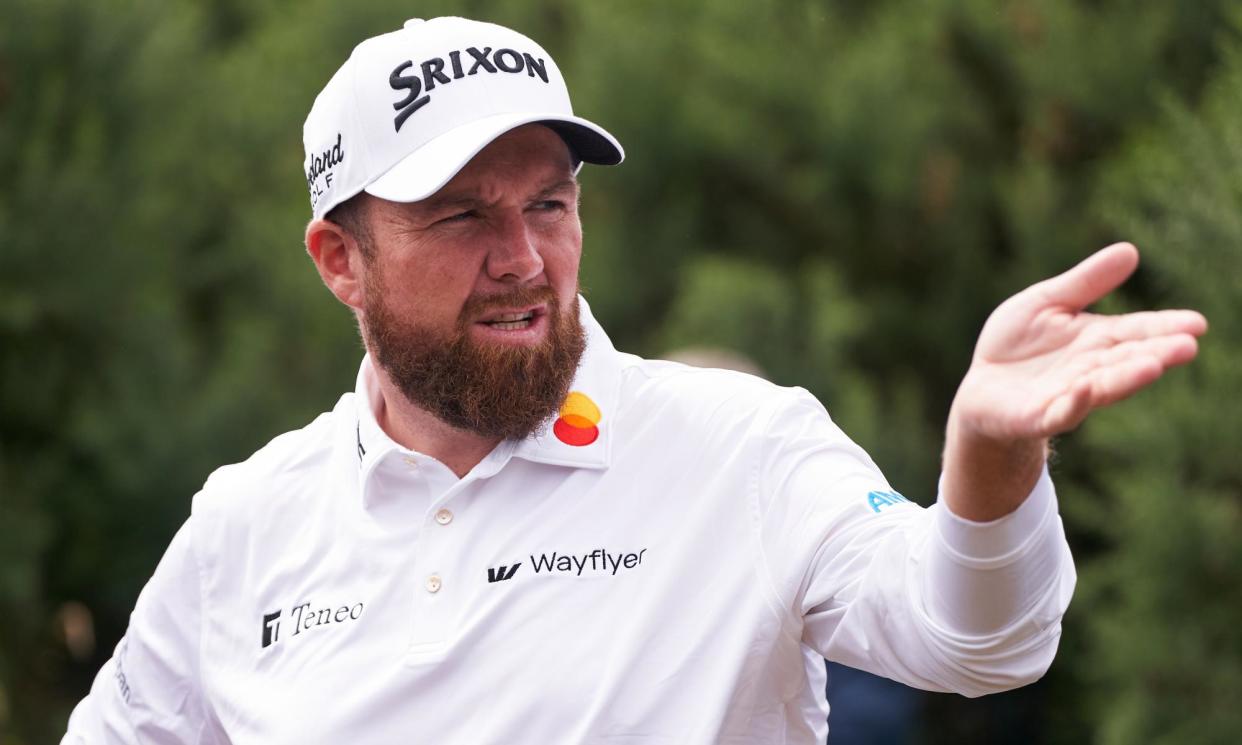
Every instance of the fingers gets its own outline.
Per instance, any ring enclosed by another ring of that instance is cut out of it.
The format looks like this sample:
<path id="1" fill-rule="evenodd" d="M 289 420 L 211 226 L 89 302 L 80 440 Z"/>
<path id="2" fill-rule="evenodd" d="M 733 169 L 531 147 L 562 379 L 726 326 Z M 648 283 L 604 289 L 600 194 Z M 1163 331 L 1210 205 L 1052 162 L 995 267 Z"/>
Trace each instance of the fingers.
<path id="1" fill-rule="evenodd" d="M 1101 408 L 1128 398 L 1160 377 L 1166 367 L 1154 356 L 1137 355 L 1117 364 L 1096 371 L 1087 378 L 1090 384 L 1090 409 Z"/>
<path id="2" fill-rule="evenodd" d="M 1091 385 L 1088 379 L 1082 378 L 1069 391 L 1056 398 L 1047 409 L 1041 427 L 1044 436 L 1050 437 L 1067 432 L 1077 427 L 1091 411 Z"/>
<path id="3" fill-rule="evenodd" d="M 1145 357 L 1152 357 L 1158 360 L 1164 368 L 1185 364 L 1193 360 L 1197 353 L 1198 347 L 1197 341 L 1193 335 L 1183 333 L 1125 342 L 1100 352 L 1093 369 L 1116 366 L 1134 358 Z"/>
<path id="4" fill-rule="evenodd" d="M 1034 286 L 1047 301 L 1076 311 L 1084 308 L 1118 287 L 1135 271 L 1139 258 L 1137 249 L 1129 243 L 1118 243 L 1100 250 L 1066 272 L 1039 283 Z"/>
<path id="5" fill-rule="evenodd" d="M 1111 318 L 1095 317 L 1105 323 L 1105 333 L 1114 340 L 1119 341 L 1135 340 L 1175 334 L 1189 334 L 1198 337 L 1206 332 L 1208 324 L 1203 315 L 1194 310 L 1164 310 L 1132 313 Z"/>
<path id="6" fill-rule="evenodd" d="M 1198 347 L 1196 339 L 1187 333 L 1119 345 L 1108 351 L 1103 362 L 1084 376 L 1090 387 L 1091 409 L 1106 406 L 1130 396 L 1159 378 L 1165 369 L 1190 362 L 1197 355 Z"/>
<path id="7" fill-rule="evenodd" d="M 1167 369 L 1188 363 L 1197 355 L 1198 345 L 1196 338 L 1190 334 L 1176 334 L 1168 336 L 1123 343 L 1102 352 L 1092 367 L 1079 376 L 1067 392 L 1060 395 L 1049 404 L 1042 422 L 1043 436 L 1053 436 L 1074 429 L 1094 410 L 1126 399 L 1157 380 Z"/>
<path id="8" fill-rule="evenodd" d="M 1042 432 L 1044 436 L 1050 437 L 1065 433 L 1077 427 L 1093 410 L 1107 406 L 1127 398 L 1159 378 L 1165 367 L 1153 356 L 1136 356 L 1116 365 L 1098 369 L 1076 381 L 1070 390 L 1055 399 L 1047 409 L 1042 424 Z"/>

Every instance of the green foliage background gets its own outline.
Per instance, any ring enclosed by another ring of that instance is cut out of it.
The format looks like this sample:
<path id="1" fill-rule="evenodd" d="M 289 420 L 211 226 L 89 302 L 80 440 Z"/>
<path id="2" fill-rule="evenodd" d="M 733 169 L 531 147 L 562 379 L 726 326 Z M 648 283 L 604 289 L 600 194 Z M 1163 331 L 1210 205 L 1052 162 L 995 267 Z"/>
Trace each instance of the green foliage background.
<path id="1" fill-rule="evenodd" d="M 1213 324 L 1200 361 L 1061 441 L 1055 469 L 1082 579 L 1053 672 L 1035 687 L 976 701 L 929 696 L 921 742 L 1228 743 L 1242 728 L 1242 460 L 1235 455 L 1242 438 L 1242 278 L 1242 11 L 1226 0 L 1156 3 L 1133 0 L 610 1 L 520 0 L 338 3 L 333 0 L 0 0 L 0 744 L 56 742 L 69 710 L 125 628 L 128 611 L 206 474 L 326 408 L 351 384 L 361 350 L 349 317 L 321 287 L 300 246 L 308 209 L 301 169 L 301 123 L 315 94 L 359 39 L 396 27 L 406 16 L 465 15 L 510 24 L 543 42 L 568 77 L 577 110 L 611 128 L 629 151 L 623 167 L 584 171 L 584 292 L 621 349 L 652 355 L 687 344 L 729 346 L 749 353 L 779 382 L 810 387 L 907 495 L 933 500 L 942 423 L 982 319 L 1005 296 L 1119 237 L 1138 242 L 1146 263 L 1107 309 L 1188 306 L 1205 310 Z M 84 659 L 70 656 L 57 619 L 69 601 L 91 609 L 98 648 Z"/>

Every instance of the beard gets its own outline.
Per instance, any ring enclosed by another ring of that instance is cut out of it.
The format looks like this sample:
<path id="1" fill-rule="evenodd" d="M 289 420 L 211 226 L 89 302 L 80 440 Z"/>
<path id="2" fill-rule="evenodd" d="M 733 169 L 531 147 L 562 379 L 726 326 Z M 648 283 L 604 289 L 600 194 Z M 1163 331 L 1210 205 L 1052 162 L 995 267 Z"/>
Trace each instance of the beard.
<path id="1" fill-rule="evenodd" d="M 565 400 L 587 342 L 579 320 L 577 295 L 569 309 L 563 309 L 551 287 L 518 288 L 506 293 L 471 298 L 461 310 L 454 330 L 443 331 L 402 321 L 390 311 L 379 288 L 370 285 L 365 294 L 365 338 L 375 360 L 409 401 L 452 427 L 490 438 L 523 439 L 543 429 Z M 542 342 L 534 346 L 476 343 L 468 333 L 470 324 L 490 309 L 528 306 L 546 302 L 548 331 Z"/>

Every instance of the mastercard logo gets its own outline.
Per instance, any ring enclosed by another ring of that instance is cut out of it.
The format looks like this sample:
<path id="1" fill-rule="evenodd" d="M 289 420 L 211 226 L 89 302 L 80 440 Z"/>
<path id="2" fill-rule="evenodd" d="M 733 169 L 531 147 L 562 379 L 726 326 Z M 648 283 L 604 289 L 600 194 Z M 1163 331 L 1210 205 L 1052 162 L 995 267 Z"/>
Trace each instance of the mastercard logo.
<path id="1" fill-rule="evenodd" d="M 599 435 L 598 425 L 601 419 L 601 412 L 595 403 L 586 395 L 580 392 L 574 391 L 569 393 L 560 410 L 560 416 L 555 422 L 553 428 L 554 435 L 565 444 L 573 446 L 585 446 L 594 443 Z"/>

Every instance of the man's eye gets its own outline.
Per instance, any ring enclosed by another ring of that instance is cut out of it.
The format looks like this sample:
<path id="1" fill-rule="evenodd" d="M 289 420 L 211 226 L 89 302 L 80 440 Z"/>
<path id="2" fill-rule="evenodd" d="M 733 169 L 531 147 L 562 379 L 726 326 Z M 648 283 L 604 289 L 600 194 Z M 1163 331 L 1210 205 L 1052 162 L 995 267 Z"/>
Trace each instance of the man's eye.
<path id="1" fill-rule="evenodd" d="M 544 200 L 534 203 L 533 208 L 538 211 L 551 211 L 563 209 L 565 205 L 564 201 L 556 200 Z"/>
<path id="2" fill-rule="evenodd" d="M 462 212 L 453 214 L 438 221 L 440 223 L 448 224 L 469 221 L 477 216 L 476 212 L 472 210 Z"/>

